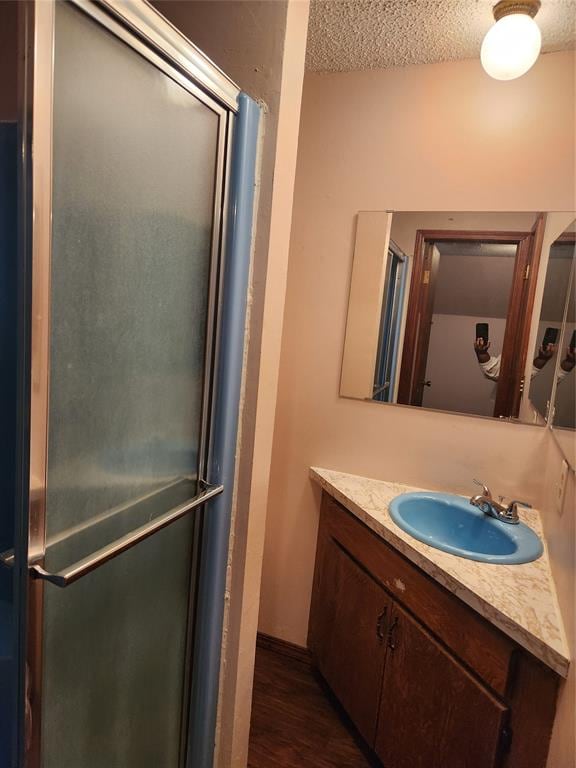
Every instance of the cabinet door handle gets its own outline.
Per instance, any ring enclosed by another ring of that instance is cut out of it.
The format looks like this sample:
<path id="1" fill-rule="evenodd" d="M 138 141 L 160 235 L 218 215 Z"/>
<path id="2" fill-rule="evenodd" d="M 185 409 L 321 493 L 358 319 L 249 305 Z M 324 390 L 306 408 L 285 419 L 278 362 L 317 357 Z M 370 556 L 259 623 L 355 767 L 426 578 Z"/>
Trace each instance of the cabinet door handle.
<path id="1" fill-rule="evenodd" d="M 381 642 L 385 639 L 384 627 L 386 619 L 387 613 L 387 607 L 385 607 L 381 614 L 378 616 L 376 626 L 376 632 L 377 636 Z"/>
<path id="2" fill-rule="evenodd" d="M 394 651 L 397 646 L 397 634 L 398 618 L 399 617 L 395 616 L 388 630 L 387 643 L 390 650 Z"/>

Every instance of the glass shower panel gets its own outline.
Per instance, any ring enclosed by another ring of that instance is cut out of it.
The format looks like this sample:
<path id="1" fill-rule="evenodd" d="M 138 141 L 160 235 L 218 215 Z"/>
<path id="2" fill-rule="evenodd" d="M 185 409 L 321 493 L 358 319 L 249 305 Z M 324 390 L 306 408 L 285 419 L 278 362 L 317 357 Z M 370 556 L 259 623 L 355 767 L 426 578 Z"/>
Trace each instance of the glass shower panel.
<path id="1" fill-rule="evenodd" d="M 78 9 L 59 2 L 56 6 L 53 125 L 53 218 L 50 281 L 50 368 L 46 510 L 46 567 L 53 571 L 69 565 L 199 493 L 198 480 L 220 115 L 139 53 Z M 42 714 L 42 765 L 46 768 L 175 768 L 178 764 L 183 705 L 190 582 L 196 523 L 192 513 L 62 591 L 49 584 L 44 587 Z"/>

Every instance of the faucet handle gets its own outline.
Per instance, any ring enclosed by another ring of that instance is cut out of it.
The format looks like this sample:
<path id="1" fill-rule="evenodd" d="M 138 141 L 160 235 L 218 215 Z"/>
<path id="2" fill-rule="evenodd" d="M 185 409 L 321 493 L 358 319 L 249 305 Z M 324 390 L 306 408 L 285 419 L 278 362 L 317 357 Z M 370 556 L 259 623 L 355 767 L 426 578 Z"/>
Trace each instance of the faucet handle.
<path id="1" fill-rule="evenodd" d="M 492 495 L 490 489 L 482 482 L 476 479 L 474 479 L 474 483 L 482 487 L 484 496 L 485 496 L 490 499 L 492 499 Z"/>
<path id="2" fill-rule="evenodd" d="M 511 500 L 508 506 L 509 510 L 517 506 L 518 505 L 531 509 L 532 505 L 526 502 L 519 500 L 514 499 L 516 500 Z"/>
<path id="3" fill-rule="evenodd" d="M 511 500 L 504 512 L 503 519 L 507 522 L 517 524 L 521 521 L 518 513 L 518 505 L 525 506 L 523 507 L 531 508 L 531 505 L 527 503 L 520 500 Z"/>

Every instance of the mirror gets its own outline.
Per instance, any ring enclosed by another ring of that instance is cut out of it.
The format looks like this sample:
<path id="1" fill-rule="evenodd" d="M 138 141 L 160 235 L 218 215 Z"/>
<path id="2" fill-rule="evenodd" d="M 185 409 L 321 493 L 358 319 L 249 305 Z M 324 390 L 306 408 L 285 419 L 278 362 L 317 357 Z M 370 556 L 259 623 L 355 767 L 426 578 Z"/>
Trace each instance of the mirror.
<path id="1" fill-rule="evenodd" d="M 402 212 L 374 211 L 358 213 L 342 369 L 340 396 L 488 417 L 533 421 L 535 409 L 544 417 L 552 396 L 556 360 L 570 267 L 564 240 L 551 246 L 545 213 Z M 544 270 L 546 275 L 542 312 L 534 311 L 539 275 Z M 531 352 L 530 338 L 536 338 L 536 351 Z M 535 406 L 527 407 L 528 396 L 535 398 Z"/>
<path id="2" fill-rule="evenodd" d="M 574 430 L 576 426 L 576 371 L 574 370 L 576 361 L 576 233 L 573 225 L 570 231 L 565 232 L 553 247 L 562 252 L 571 269 L 567 282 L 569 286 L 568 293 L 558 347 L 556 370 L 556 382 L 553 414 L 553 428 L 564 430 Z"/>
<path id="3" fill-rule="evenodd" d="M 571 363 L 569 347 L 570 338 L 562 344 L 563 325 L 569 288 L 573 271 L 575 240 L 574 223 L 550 245 L 548 262 L 546 268 L 544 287 L 533 355 L 534 366 L 532 372 L 529 393 L 530 402 L 543 419 L 548 419 L 551 405 L 551 400 L 556 378 L 557 396 L 561 400 L 559 409 L 555 417 L 563 425 L 574 427 L 574 402 L 569 403 L 570 378 L 568 375 L 573 367 L 573 353 Z M 567 310 L 573 314 L 574 309 L 573 305 Z"/>

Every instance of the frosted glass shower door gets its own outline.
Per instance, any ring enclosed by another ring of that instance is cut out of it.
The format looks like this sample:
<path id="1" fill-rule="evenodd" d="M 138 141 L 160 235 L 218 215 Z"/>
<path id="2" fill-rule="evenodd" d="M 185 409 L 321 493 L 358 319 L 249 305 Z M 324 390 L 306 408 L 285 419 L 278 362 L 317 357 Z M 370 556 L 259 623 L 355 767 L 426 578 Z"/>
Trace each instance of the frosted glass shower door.
<path id="1" fill-rule="evenodd" d="M 52 8 L 54 47 L 51 112 L 51 230 L 47 260 L 34 266 L 35 305 L 47 307 L 32 341 L 32 465 L 37 467 L 37 501 L 32 527 L 40 555 L 33 574 L 37 650 L 32 662 L 32 764 L 46 768 L 178 768 L 184 761 L 195 582 L 195 555 L 205 501 L 220 490 L 207 487 L 210 411 L 225 152 L 228 112 L 97 5 L 57 3 Z"/>

